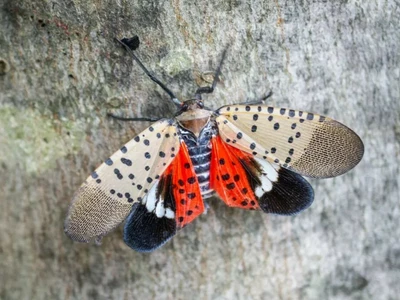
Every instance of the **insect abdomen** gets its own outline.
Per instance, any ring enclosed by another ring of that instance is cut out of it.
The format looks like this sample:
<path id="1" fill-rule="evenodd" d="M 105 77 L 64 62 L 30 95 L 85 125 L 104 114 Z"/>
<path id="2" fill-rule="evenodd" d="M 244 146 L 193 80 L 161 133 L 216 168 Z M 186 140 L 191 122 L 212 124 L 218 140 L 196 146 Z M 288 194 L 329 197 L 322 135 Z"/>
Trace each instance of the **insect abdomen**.
<path id="1" fill-rule="evenodd" d="M 210 187 L 210 170 L 211 154 L 211 150 L 208 145 L 200 145 L 198 146 L 188 147 L 189 154 L 200 186 L 200 190 L 203 198 L 207 198 L 213 195 L 213 191 Z"/>
<path id="2" fill-rule="evenodd" d="M 181 131 L 181 136 L 187 146 L 188 150 L 198 181 L 203 199 L 213 196 L 214 190 L 210 188 L 210 174 L 211 152 L 210 141 L 212 134 L 210 128 L 205 128 L 197 139 L 191 132 Z"/>

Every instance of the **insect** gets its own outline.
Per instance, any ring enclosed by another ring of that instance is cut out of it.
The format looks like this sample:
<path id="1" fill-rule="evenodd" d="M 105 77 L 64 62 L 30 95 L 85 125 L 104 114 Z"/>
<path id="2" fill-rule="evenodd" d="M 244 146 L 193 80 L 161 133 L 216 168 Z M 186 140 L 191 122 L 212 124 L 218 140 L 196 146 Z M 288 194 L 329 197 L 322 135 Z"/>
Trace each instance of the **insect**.
<path id="1" fill-rule="evenodd" d="M 290 109 L 273 107 L 260 104 L 226 105 L 214 111 L 205 108 L 201 95 L 205 93 L 212 93 L 216 86 L 226 52 L 222 56 L 211 86 L 198 88 L 193 99 L 180 102 L 170 90 L 147 70 L 132 51 L 139 46 L 130 39 L 118 40 L 150 78 L 168 93 L 178 110 L 174 118 L 158 120 L 123 146 L 94 171 L 75 194 L 65 222 L 65 232 L 71 239 L 81 242 L 98 241 L 125 220 L 124 231 L 124 241 L 129 247 L 141 252 L 150 252 L 163 245 L 180 230 L 205 211 L 204 200 L 216 193 L 228 206 L 283 215 L 293 215 L 309 207 L 314 199 L 313 189 L 302 176 L 325 178 L 341 175 L 356 166 L 363 156 L 364 148 L 362 141 L 351 129 L 333 119 L 312 113 Z M 145 118 L 134 118 L 130 120 L 152 120 Z"/>

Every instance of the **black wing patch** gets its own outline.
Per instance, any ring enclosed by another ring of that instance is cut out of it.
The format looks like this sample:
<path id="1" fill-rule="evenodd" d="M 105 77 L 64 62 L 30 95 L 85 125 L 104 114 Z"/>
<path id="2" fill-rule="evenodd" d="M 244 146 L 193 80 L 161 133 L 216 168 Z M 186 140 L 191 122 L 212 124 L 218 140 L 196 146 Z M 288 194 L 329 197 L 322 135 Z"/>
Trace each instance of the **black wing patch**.
<path id="1" fill-rule="evenodd" d="M 166 215 L 162 217 L 158 217 L 155 211 L 149 211 L 147 206 L 143 204 L 136 204 L 133 208 L 125 223 L 124 230 L 124 242 L 133 249 L 139 252 L 150 252 L 162 246 L 176 234 L 177 228 L 175 218 L 171 218 Z M 172 194 L 173 185 L 172 184 L 172 174 L 162 176 L 156 186 L 156 192 L 154 195 L 150 193 L 146 196 L 156 198 L 159 200 L 151 199 L 147 199 L 147 201 L 163 201 L 163 207 L 171 209 L 175 214 L 175 203 Z"/>
<path id="2" fill-rule="evenodd" d="M 311 186 L 301 175 L 283 168 L 281 168 L 278 173 L 279 174 L 278 181 L 274 183 L 271 191 L 264 194 L 258 201 L 261 208 L 264 212 L 285 215 L 294 215 L 307 208 L 312 204 L 314 197 L 314 192 Z"/>
<path id="3" fill-rule="evenodd" d="M 292 171 L 276 166 L 278 174 L 277 180 L 272 181 L 272 189 L 264 193 L 260 196 L 256 196 L 260 208 L 266 213 L 270 213 L 282 215 L 294 215 L 307 208 L 312 204 L 314 197 L 314 191 L 310 184 L 300 175 Z M 241 163 L 245 170 L 252 190 L 257 194 L 256 190 L 262 186 L 262 181 L 259 179 L 265 174 L 262 165 L 255 158 L 249 157 L 245 160 L 241 159 Z"/>
<path id="4" fill-rule="evenodd" d="M 134 208 L 128 217 L 124 227 L 124 242 L 130 247 L 139 252 L 150 252 L 158 248 L 164 244 L 176 234 L 176 223 L 175 219 L 170 219 L 165 217 L 159 218 L 152 212 L 149 212 L 145 205 L 137 204 L 136 209 Z"/>

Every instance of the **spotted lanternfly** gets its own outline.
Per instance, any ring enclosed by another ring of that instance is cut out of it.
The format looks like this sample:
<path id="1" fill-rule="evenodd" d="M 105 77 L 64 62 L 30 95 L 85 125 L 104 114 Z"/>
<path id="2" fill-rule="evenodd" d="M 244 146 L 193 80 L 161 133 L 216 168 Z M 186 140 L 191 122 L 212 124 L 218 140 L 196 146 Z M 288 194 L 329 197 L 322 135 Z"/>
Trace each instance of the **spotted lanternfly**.
<path id="1" fill-rule="evenodd" d="M 125 220 L 124 242 L 136 251 L 150 252 L 164 244 L 181 229 L 205 211 L 203 199 L 211 197 L 215 192 L 229 206 L 283 215 L 293 215 L 309 207 L 313 201 L 314 196 L 312 187 L 302 176 L 325 178 L 341 175 L 356 166 L 363 156 L 364 147 L 362 141 L 351 129 L 330 118 L 307 112 L 256 104 L 250 105 L 226 105 L 214 111 L 205 108 L 200 94 L 212 92 L 215 88 L 226 51 L 224 52 L 211 87 L 202 87 L 196 91 L 194 99 L 180 102 L 171 91 L 147 70 L 132 51 L 136 46 L 136 42 L 129 45 L 119 41 L 139 64 L 146 74 L 166 91 L 179 109 L 174 118 L 158 120 L 122 147 L 95 170 L 76 193 L 65 222 L 65 232 L 73 240 L 83 242 L 100 239 Z M 151 120 L 144 117 L 131 120 Z"/>

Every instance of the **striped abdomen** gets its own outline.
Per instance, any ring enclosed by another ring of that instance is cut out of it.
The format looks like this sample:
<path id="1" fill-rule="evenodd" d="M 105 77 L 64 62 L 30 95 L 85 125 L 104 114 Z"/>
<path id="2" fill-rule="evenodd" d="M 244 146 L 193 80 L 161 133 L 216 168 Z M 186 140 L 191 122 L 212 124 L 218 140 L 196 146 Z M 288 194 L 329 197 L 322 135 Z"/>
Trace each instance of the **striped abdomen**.
<path id="1" fill-rule="evenodd" d="M 211 124 L 205 127 L 200 133 L 198 138 L 191 132 L 185 130 L 181 128 L 180 132 L 182 138 L 186 144 L 199 184 L 201 193 L 204 200 L 212 196 L 214 192 L 214 190 L 210 188 L 210 174 L 211 152 L 210 140 L 212 136 L 213 130 Z"/>

